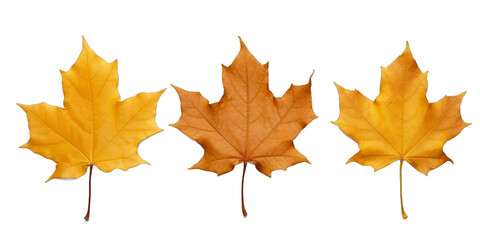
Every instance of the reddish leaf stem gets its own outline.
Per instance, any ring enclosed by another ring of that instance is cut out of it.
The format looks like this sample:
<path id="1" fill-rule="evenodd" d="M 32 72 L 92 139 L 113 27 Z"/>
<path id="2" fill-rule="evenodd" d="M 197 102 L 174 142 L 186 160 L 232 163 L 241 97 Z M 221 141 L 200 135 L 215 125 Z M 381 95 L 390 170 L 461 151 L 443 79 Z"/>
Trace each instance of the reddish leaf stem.
<path id="1" fill-rule="evenodd" d="M 243 195 L 244 189 L 243 191 L 244 187 L 244 179 L 247 165 L 247 161 L 244 161 L 244 165 L 242 178 L 241 193 L 242 208 L 243 216 L 246 217 L 247 217 L 247 212 L 245 208 L 244 201 L 244 193 Z"/>
<path id="2" fill-rule="evenodd" d="M 89 192 L 88 205 L 88 209 L 86 214 L 84 218 L 86 220 L 84 221 L 89 221 L 90 211 L 91 194 L 91 185 L 92 171 L 93 165 L 90 165 L 89 168 L 90 173 L 89 176 Z"/>
<path id="3" fill-rule="evenodd" d="M 400 190 L 401 206 L 402 215 L 403 219 L 409 218 L 407 217 L 409 216 L 405 213 L 403 205 L 402 187 L 402 169 L 404 160 L 402 158 L 400 161 Z"/>

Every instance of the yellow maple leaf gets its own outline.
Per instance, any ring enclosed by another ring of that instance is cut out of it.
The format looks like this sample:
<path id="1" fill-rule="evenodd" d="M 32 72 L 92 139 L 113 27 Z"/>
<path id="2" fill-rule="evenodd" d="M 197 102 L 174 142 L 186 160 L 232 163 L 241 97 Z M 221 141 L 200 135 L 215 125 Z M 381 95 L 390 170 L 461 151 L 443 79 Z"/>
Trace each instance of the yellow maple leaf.
<path id="1" fill-rule="evenodd" d="M 61 71 L 64 96 L 64 108 L 49 105 L 45 103 L 30 105 L 18 104 L 26 112 L 30 131 L 30 138 L 28 142 L 21 146 L 56 162 L 56 169 L 47 181 L 56 178 L 78 178 L 84 175 L 90 166 L 90 186 L 91 182 L 92 165 L 105 172 L 109 172 L 116 168 L 125 170 L 147 162 L 138 155 L 137 149 L 140 142 L 152 135 L 161 131 L 155 123 L 155 118 L 157 102 L 164 90 L 153 93 L 142 93 L 122 101 L 117 90 L 118 84 L 117 61 L 108 63 L 94 53 L 83 37 L 83 48 L 77 61 L 68 72 Z M 85 218 L 88 222 L 90 206 L 90 195 L 89 197 L 89 206 Z"/>
<path id="2" fill-rule="evenodd" d="M 382 68 L 380 94 L 373 102 L 364 96 L 358 91 L 347 90 L 336 84 L 340 99 L 340 115 L 337 121 L 333 122 L 347 135 L 359 144 L 360 151 L 349 159 L 347 163 L 354 162 L 364 165 L 372 166 L 377 171 L 400 159 L 400 187 L 401 207 L 403 219 L 408 217 L 403 209 L 402 188 L 402 171 L 403 161 L 407 162 L 419 171 L 427 175 L 429 171 L 438 167 L 447 161 L 453 162 L 443 151 L 443 144 L 460 133 L 463 128 L 469 125 L 462 120 L 460 113 L 460 105 L 465 92 L 456 96 L 446 96 L 437 102 L 429 103 L 426 97 L 427 85 L 427 74 L 420 71 L 407 43 L 405 51 L 390 65 L 386 68 Z"/>
<path id="3" fill-rule="evenodd" d="M 282 97 L 275 98 L 268 88 L 268 64 L 261 65 L 248 50 L 240 38 L 241 47 L 240 51 L 231 65 L 227 67 L 222 65 L 222 73 L 224 94 L 219 102 L 210 104 L 199 92 L 189 92 L 174 86 L 178 93 L 181 101 L 182 114 L 178 122 L 172 125 L 199 143 L 205 150 L 204 155 L 199 162 L 190 168 L 214 172 L 220 175 L 231 171 L 237 164 L 244 163 L 242 179 L 242 205 L 243 215 L 247 216 L 243 200 L 243 183 L 247 163 L 255 164 L 256 169 L 270 178 L 272 171 L 281 169 L 285 170 L 292 165 L 308 161 L 294 146 L 293 141 L 303 128 L 317 117 L 312 110 L 311 91 L 311 81 L 307 84 L 299 86 L 292 85 Z"/>

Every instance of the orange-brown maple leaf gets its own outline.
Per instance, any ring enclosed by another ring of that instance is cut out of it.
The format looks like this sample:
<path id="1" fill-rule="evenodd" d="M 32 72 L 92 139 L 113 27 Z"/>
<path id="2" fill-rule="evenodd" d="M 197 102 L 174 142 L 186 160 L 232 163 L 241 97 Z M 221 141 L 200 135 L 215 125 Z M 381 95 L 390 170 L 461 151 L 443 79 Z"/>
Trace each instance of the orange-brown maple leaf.
<path id="1" fill-rule="evenodd" d="M 311 79 L 307 85 L 296 86 L 292 85 L 282 97 L 274 97 L 268 87 L 268 64 L 261 65 L 248 50 L 240 38 L 241 48 L 239 54 L 229 67 L 222 66 L 222 74 L 224 90 L 224 95 L 218 103 L 211 104 L 198 92 L 190 92 L 174 86 L 178 93 L 181 101 L 182 114 L 178 122 L 172 125 L 199 143 L 204 149 L 204 154 L 200 161 L 191 168 L 214 172 L 220 175 L 231 171 L 237 164 L 244 163 L 244 174 L 247 163 L 254 164 L 258 171 L 270 177 L 272 171 L 287 168 L 295 164 L 308 161 L 302 154 L 295 149 L 293 141 L 302 129 L 316 117 L 312 109 L 311 92 Z"/>

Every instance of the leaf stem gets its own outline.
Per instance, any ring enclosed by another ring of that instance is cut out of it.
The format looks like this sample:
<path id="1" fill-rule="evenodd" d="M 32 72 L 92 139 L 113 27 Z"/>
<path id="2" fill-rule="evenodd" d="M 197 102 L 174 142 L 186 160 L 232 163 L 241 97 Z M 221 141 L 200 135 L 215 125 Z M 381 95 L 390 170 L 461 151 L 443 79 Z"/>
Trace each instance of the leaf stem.
<path id="1" fill-rule="evenodd" d="M 402 215 L 403 219 L 409 218 L 407 217 L 409 216 L 405 213 L 403 205 L 402 187 L 402 170 L 404 159 L 401 159 L 400 162 L 400 191 L 401 207 Z"/>
<path id="2" fill-rule="evenodd" d="M 244 201 L 244 196 L 243 192 L 244 186 L 244 179 L 247 165 L 247 161 L 244 161 L 244 165 L 242 178 L 241 193 L 242 210 L 244 218 L 245 217 L 247 217 L 247 212 L 245 208 Z"/>
<path id="3" fill-rule="evenodd" d="M 91 194 L 91 183 L 92 173 L 93 165 L 90 165 L 89 168 L 90 172 L 89 177 L 89 192 L 88 205 L 88 209 L 86 214 L 84 218 L 86 220 L 84 221 L 89 221 L 90 211 Z"/>

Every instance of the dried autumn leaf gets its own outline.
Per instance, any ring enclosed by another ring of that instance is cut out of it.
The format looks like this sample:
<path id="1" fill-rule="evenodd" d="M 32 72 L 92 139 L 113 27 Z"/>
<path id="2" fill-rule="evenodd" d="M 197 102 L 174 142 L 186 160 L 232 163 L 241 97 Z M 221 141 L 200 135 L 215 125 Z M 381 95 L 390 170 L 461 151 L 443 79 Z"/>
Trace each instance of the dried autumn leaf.
<path id="1" fill-rule="evenodd" d="M 349 159 L 347 163 L 356 162 L 362 165 L 370 165 L 376 171 L 400 159 L 400 192 L 402 216 L 405 220 L 407 216 L 403 208 L 402 189 L 402 171 L 403 161 L 407 162 L 419 171 L 427 175 L 429 171 L 438 167 L 447 161 L 453 162 L 443 151 L 443 144 L 460 133 L 468 124 L 463 121 L 460 114 L 460 105 L 465 92 L 456 96 L 446 96 L 437 102 L 429 103 L 426 97 L 427 85 L 427 74 L 420 71 L 407 43 L 405 51 L 389 66 L 382 69 L 380 93 L 374 102 L 365 97 L 358 91 L 347 90 L 336 84 L 340 99 L 340 115 L 338 120 L 334 122 L 343 132 L 357 142 L 360 148 L 359 152 Z"/>
<path id="2" fill-rule="evenodd" d="M 91 190 L 91 181 L 92 169 L 94 165 L 104 172 L 109 172 L 117 168 L 125 170 L 147 162 L 138 155 L 137 150 L 139 143 L 150 136 L 161 131 L 155 123 L 155 118 L 157 101 L 164 90 L 153 93 L 142 93 L 121 102 L 117 89 L 118 85 L 117 62 L 108 63 L 94 53 L 83 37 L 83 49 L 77 61 L 68 72 L 61 71 L 64 96 L 64 108 L 52 106 L 45 103 L 30 105 L 19 104 L 27 114 L 30 133 L 30 140 L 20 148 L 27 148 L 40 155 L 56 162 L 56 170 L 47 181 L 56 178 L 80 178 L 90 167 L 88 208 L 85 220 L 89 221 Z"/>
<path id="3" fill-rule="evenodd" d="M 293 143 L 294 139 L 304 127 L 316 117 L 312 109 L 311 94 L 311 80 L 307 85 L 297 86 L 292 85 L 282 97 L 275 98 L 268 88 L 268 63 L 264 65 L 260 64 L 248 50 L 240 38 L 241 48 L 239 54 L 229 67 L 222 66 L 224 94 L 219 102 L 211 104 L 198 92 L 189 92 L 174 86 L 178 93 L 181 101 L 182 114 L 178 122 L 172 125 L 199 143 L 204 149 L 204 155 L 199 162 L 190 168 L 214 172 L 220 175 L 232 171 L 236 164 L 244 163 L 242 179 L 242 209 L 244 216 L 247 216 L 243 199 L 243 184 L 247 163 L 254 164 L 258 171 L 270 177 L 272 171 L 287 168 L 295 164 L 308 161 L 303 155 L 296 150 Z"/>

